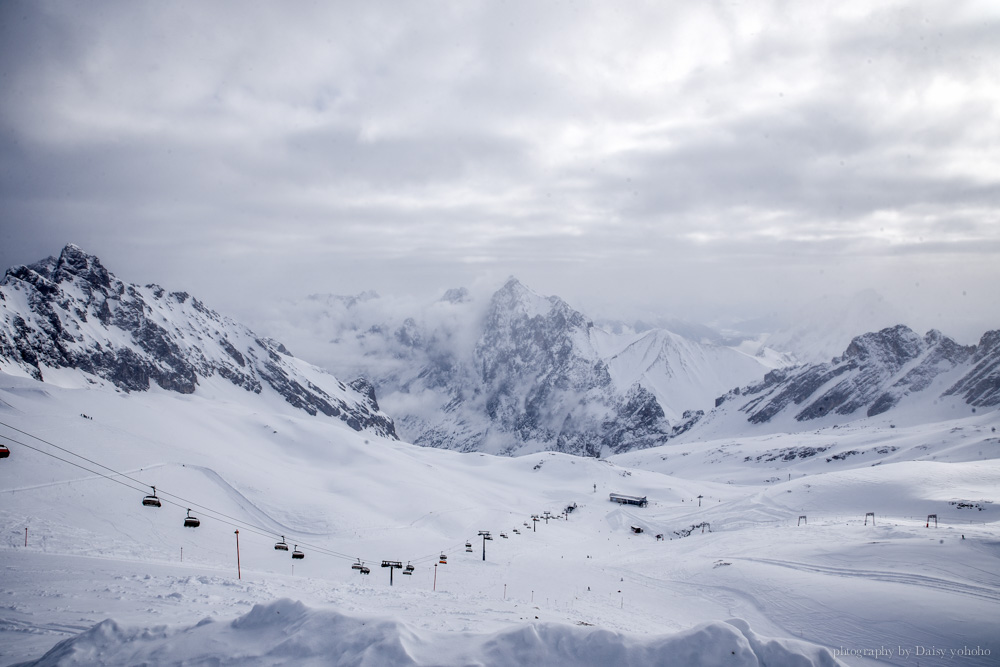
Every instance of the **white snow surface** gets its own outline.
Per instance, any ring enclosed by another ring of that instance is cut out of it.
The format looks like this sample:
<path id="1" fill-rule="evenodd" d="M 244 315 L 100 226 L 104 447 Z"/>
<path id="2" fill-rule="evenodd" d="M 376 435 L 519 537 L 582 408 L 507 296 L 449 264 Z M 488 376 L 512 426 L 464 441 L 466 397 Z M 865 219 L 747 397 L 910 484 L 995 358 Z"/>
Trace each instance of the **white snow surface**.
<path id="1" fill-rule="evenodd" d="M 997 411 L 898 429 L 876 424 L 680 443 L 597 461 L 549 452 L 514 458 L 422 448 L 357 432 L 334 420 L 311 417 L 272 394 L 250 395 L 224 380 L 209 378 L 194 396 L 158 390 L 127 394 L 100 387 L 64 388 L 0 373 L 0 440 L 12 451 L 0 466 L 0 664 L 83 665 L 183 664 L 504 665 L 996 665 L 1000 657 L 1000 471 Z M 647 497 L 646 508 L 609 503 L 609 492 Z M 272 547 L 283 537 L 306 554 L 302 561 Z M 416 566 L 412 576 L 380 566 L 382 559 Z M 558 514 L 575 503 L 567 518 L 531 522 L 531 515 Z M 163 508 L 140 505 L 154 484 Z M 182 525 L 187 508 L 203 522 L 196 530 Z M 358 558 L 372 569 L 366 577 L 350 567 Z M 73 459 L 93 473 L 53 458 Z"/>

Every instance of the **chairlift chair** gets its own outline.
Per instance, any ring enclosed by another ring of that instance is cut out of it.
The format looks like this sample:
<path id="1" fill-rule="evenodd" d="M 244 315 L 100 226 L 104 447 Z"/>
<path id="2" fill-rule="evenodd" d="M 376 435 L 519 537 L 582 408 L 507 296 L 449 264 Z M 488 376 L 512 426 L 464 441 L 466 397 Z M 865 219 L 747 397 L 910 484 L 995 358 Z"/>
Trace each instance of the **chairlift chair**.
<path id="1" fill-rule="evenodd" d="M 360 570 L 364 568 L 363 562 L 359 559 L 350 567 L 354 570 Z"/>
<path id="2" fill-rule="evenodd" d="M 292 556 L 293 559 L 304 559 L 304 553 L 297 548 L 297 545 L 294 545 Z"/>
<path id="3" fill-rule="evenodd" d="M 492 542 L 493 538 L 491 535 L 488 534 L 484 536 L 484 539 Z"/>
<path id="4" fill-rule="evenodd" d="M 282 538 L 280 542 L 275 543 L 274 548 L 275 550 L 284 551 L 288 552 L 288 547 L 286 542 L 284 536 L 281 536 Z"/>
<path id="5" fill-rule="evenodd" d="M 415 568 L 413 565 L 408 562 L 408 563 L 405 568 L 403 574 L 406 575 L 412 575 Z"/>
<path id="6" fill-rule="evenodd" d="M 370 570 L 371 569 L 366 566 L 362 566 L 359 570 L 360 574 L 366 575 L 370 574 Z"/>
<path id="7" fill-rule="evenodd" d="M 508 539 L 508 535 L 504 532 L 500 532 L 500 537 L 504 539 Z"/>
<path id="8" fill-rule="evenodd" d="M 187 516 L 184 521 L 184 527 L 189 527 L 196 528 L 200 526 L 200 520 L 190 515 L 190 509 L 187 509 Z"/>
<path id="9" fill-rule="evenodd" d="M 465 548 L 466 552 L 473 552 L 472 545 L 470 541 L 465 544 Z"/>
<path id="10" fill-rule="evenodd" d="M 447 564 L 447 558 L 446 554 L 442 553 L 440 554 L 439 563 L 442 564 Z"/>
<path id="11" fill-rule="evenodd" d="M 4 445 L 0 445 L 0 458 L 6 458 L 10 456 L 10 451 L 8 447 Z"/>
<path id="12" fill-rule="evenodd" d="M 156 486 L 152 486 L 153 495 L 148 495 L 143 498 L 142 503 L 143 506 L 157 507 L 161 507 L 160 499 L 156 496 L 155 487 Z"/>

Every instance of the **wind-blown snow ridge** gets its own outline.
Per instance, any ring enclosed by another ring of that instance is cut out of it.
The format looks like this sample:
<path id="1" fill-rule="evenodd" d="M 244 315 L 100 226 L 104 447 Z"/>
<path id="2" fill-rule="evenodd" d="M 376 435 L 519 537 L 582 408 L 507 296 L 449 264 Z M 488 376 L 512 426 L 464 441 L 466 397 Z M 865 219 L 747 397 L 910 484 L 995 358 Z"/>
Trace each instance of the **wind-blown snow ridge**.
<path id="1" fill-rule="evenodd" d="M 22 664 L 34 667 L 65 667 L 98 664 L 143 664 L 178 665 L 191 663 L 225 665 L 350 665 L 358 667 L 454 665 L 529 666 L 573 665 L 577 667 L 607 667 L 611 665 L 674 665 L 686 667 L 747 666 L 831 667 L 839 664 L 828 650 L 792 640 L 765 639 L 755 634 L 744 620 L 705 623 L 673 635 L 647 638 L 599 629 L 540 622 L 495 633 L 463 633 L 459 636 L 415 631 L 396 621 L 348 616 L 329 609 L 310 609 L 300 602 L 284 599 L 255 606 L 250 612 L 228 623 L 206 620 L 184 628 L 127 628 L 109 619 L 57 645 L 37 661 Z"/>

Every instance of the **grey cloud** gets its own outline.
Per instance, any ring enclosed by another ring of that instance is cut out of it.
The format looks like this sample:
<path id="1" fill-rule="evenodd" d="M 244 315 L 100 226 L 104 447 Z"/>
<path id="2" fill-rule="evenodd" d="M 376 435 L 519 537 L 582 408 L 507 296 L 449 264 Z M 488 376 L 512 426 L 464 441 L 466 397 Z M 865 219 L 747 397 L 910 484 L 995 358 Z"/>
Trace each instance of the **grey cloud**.
<path id="1" fill-rule="evenodd" d="M 702 133 L 694 132 L 667 148 L 638 150 L 620 157 L 620 170 L 631 175 L 614 183 L 627 215 L 642 217 L 683 213 L 693 209 L 724 209 L 747 206 L 789 211 L 806 220 L 821 218 L 850 218 L 883 209 L 905 210 L 934 204 L 943 210 L 963 201 L 968 205 L 997 207 L 999 186 L 986 175 L 955 175 L 935 170 L 930 162 L 949 155 L 952 146 L 957 154 L 970 148 L 955 140 L 960 128 L 931 142 L 940 144 L 943 155 L 894 156 L 913 141 L 909 129 L 889 129 L 875 133 L 869 119 L 848 109 L 837 115 L 821 105 L 811 105 L 783 114 L 741 118 L 729 123 L 721 122 Z"/>
<path id="2" fill-rule="evenodd" d="M 998 90 L 988 85 L 997 56 L 997 18 L 968 4 L 904 3 L 873 9 L 866 4 L 756 3 L 752 5 L 656 3 L 328 3 L 294 8 L 266 3 L 182 5 L 6 2 L 0 8 L 0 195 L 0 262 L 32 262 L 74 240 L 132 281 L 168 283 L 235 311 L 258 309 L 264 294 L 427 290 L 516 274 L 541 292 L 604 303 L 628 300 L 707 312 L 706 301 L 768 306 L 795 288 L 808 293 L 834 288 L 836 275 L 858 288 L 892 282 L 884 266 L 898 267 L 904 286 L 920 261 L 955 267 L 956 261 L 979 267 L 984 282 L 998 278 L 998 229 Z"/>

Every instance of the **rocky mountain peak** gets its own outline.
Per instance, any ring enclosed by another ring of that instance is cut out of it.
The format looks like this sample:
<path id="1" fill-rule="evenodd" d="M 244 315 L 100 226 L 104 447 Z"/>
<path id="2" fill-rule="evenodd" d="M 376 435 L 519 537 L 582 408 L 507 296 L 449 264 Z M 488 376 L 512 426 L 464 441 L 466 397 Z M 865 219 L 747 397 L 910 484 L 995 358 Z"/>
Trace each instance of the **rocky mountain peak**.
<path id="1" fill-rule="evenodd" d="M 545 329 L 556 328 L 562 330 L 573 328 L 588 328 L 593 325 L 586 317 L 557 296 L 544 297 L 525 286 L 514 277 L 510 277 L 506 283 L 492 296 L 487 316 L 492 325 L 486 328 L 497 329 L 505 323 L 515 320 L 536 320 L 535 327 Z"/>
<path id="2" fill-rule="evenodd" d="M 978 345 L 974 356 L 973 361 L 977 363 L 988 358 L 1000 355 L 1000 330 L 992 330 L 983 334 Z"/>
<path id="3" fill-rule="evenodd" d="M 914 358 L 918 355 L 924 346 L 924 342 L 922 338 L 905 325 L 898 326 L 883 329 L 877 332 L 866 333 L 854 338 L 845 351 L 840 360 L 852 360 L 857 363 L 864 363 L 871 360 L 890 364 L 897 367 Z"/>
<path id="4" fill-rule="evenodd" d="M 503 309 L 513 311 L 527 311 L 546 307 L 542 305 L 547 299 L 530 290 L 512 275 L 491 297 L 491 310 Z"/>
<path id="5" fill-rule="evenodd" d="M 593 456 L 604 448 L 619 451 L 665 439 L 668 429 L 662 408 L 651 393 L 637 389 L 626 396 L 614 386 L 607 364 L 598 356 L 590 337 L 591 322 L 559 297 L 542 297 L 511 277 L 493 296 L 473 357 L 487 413 L 493 426 L 513 435 L 522 443 L 554 443 L 558 450 Z"/>
<path id="6" fill-rule="evenodd" d="M 0 316 L 0 369 L 46 381 L 50 369 L 77 369 L 84 381 L 93 384 L 109 383 L 121 391 L 147 391 L 153 383 L 166 390 L 189 394 L 196 391 L 202 379 L 218 375 L 248 392 L 259 394 L 266 389 L 276 391 L 289 404 L 304 411 L 338 418 L 357 430 L 368 428 L 390 437 L 396 437 L 392 421 L 380 412 L 369 386 L 349 387 L 321 370 L 295 360 L 280 342 L 258 336 L 245 327 L 205 307 L 200 301 L 183 292 L 168 292 L 154 283 L 144 287 L 123 283 L 105 268 L 98 258 L 70 243 L 57 257 L 9 270 L 0 284 L 0 300 L 5 304 Z"/>
<path id="7" fill-rule="evenodd" d="M 111 287 L 112 283 L 111 275 L 98 258 L 83 251 L 80 247 L 73 244 L 67 244 L 62 250 L 52 273 L 52 280 L 57 283 L 69 281 L 78 278 L 95 288 L 106 289 Z"/>

